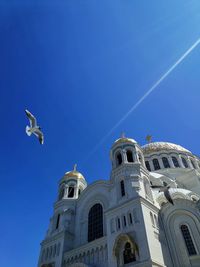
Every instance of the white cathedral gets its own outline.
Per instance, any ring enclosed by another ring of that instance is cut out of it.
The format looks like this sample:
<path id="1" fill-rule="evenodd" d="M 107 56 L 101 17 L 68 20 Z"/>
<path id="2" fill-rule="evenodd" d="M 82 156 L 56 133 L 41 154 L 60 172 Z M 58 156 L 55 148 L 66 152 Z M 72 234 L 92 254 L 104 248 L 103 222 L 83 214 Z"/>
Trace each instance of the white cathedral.
<path id="1" fill-rule="evenodd" d="M 151 142 L 141 147 L 134 139 L 123 137 L 114 142 L 110 152 L 112 168 L 109 180 L 98 180 L 87 186 L 84 176 L 74 168 L 74 170 L 67 172 L 59 182 L 58 197 L 54 205 L 54 210 L 45 239 L 41 242 L 41 250 L 39 258 L 38 267 L 147 267 L 200 267 L 200 158 L 181 146 L 166 142 Z M 169 203 L 158 187 L 170 186 L 169 192 L 174 204 Z"/>

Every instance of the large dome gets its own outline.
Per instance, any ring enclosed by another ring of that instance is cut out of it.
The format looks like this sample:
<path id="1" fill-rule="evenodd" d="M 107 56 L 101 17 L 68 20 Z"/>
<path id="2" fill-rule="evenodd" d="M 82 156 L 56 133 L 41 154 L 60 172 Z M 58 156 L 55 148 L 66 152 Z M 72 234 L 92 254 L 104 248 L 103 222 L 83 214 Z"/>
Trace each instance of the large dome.
<path id="1" fill-rule="evenodd" d="M 145 154 L 149 154 L 151 153 L 166 150 L 164 151 L 174 150 L 180 152 L 186 153 L 190 153 L 191 155 L 191 152 L 183 147 L 179 145 L 167 142 L 154 142 L 152 143 L 147 144 L 143 146 L 142 147 L 143 153 Z"/>

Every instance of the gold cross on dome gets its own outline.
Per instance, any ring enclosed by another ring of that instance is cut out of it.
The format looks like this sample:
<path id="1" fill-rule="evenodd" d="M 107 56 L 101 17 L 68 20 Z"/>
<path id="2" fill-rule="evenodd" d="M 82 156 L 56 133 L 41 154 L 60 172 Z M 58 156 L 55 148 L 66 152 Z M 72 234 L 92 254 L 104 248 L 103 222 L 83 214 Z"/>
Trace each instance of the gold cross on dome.
<path id="1" fill-rule="evenodd" d="M 73 171 L 76 171 L 77 169 L 77 164 L 74 164 L 74 168 Z"/>
<path id="2" fill-rule="evenodd" d="M 122 132 L 121 134 L 121 138 L 125 138 L 125 132 Z"/>
<path id="3" fill-rule="evenodd" d="M 151 143 L 152 141 L 152 135 L 147 135 L 146 138 L 145 138 L 148 143 Z"/>

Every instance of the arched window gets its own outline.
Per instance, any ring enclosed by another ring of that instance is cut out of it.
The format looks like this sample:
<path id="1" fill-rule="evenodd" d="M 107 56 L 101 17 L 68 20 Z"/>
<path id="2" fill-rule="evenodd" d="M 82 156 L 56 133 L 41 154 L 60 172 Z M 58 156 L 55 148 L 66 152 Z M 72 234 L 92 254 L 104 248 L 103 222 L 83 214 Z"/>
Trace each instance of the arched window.
<path id="1" fill-rule="evenodd" d="M 122 197 L 125 196 L 125 187 L 123 179 L 122 181 L 120 181 L 121 197 L 122 195 Z"/>
<path id="2" fill-rule="evenodd" d="M 190 256 L 195 255 L 197 254 L 193 241 L 191 237 L 191 235 L 187 225 L 181 225 L 181 227 L 180 228 L 185 242 L 188 252 L 188 253 Z"/>
<path id="3" fill-rule="evenodd" d="M 88 242 L 92 241 L 103 236 L 103 210 L 102 205 L 98 203 L 99 204 L 96 204 L 90 209 L 88 217 Z"/>
<path id="4" fill-rule="evenodd" d="M 117 166 L 121 165 L 122 163 L 122 157 L 121 153 L 118 153 L 116 157 L 117 161 Z"/>
<path id="5" fill-rule="evenodd" d="M 58 214 L 56 224 L 56 229 L 58 229 L 60 220 L 60 214 Z"/>
<path id="6" fill-rule="evenodd" d="M 162 161 L 164 166 L 164 168 L 170 168 L 170 165 L 168 159 L 166 157 L 162 157 Z"/>
<path id="7" fill-rule="evenodd" d="M 136 257 L 134 252 L 132 248 L 131 249 L 131 244 L 128 242 L 126 242 L 123 253 L 123 256 L 124 264 L 126 264 L 136 261 Z"/>
<path id="8" fill-rule="evenodd" d="M 78 193 L 79 196 L 81 192 L 81 191 L 79 188 Z"/>
<path id="9" fill-rule="evenodd" d="M 178 168 L 180 167 L 179 163 L 176 157 L 172 156 L 172 160 L 175 167 Z"/>
<path id="10" fill-rule="evenodd" d="M 191 158 L 190 160 L 192 165 L 195 170 L 196 168 L 196 167 L 194 162 Z"/>
<path id="11" fill-rule="evenodd" d="M 188 168 L 188 164 L 185 158 L 181 157 L 182 161 L 183 164 L 185 168 Z"/>
<path id="12" fill-rule="evenodd" d="M 153 159 L 154 170 L 155 169 L 156 170 L 160 169 L 160 165 L 158 159 Z"/>
<path id="13" fill-rule="evenodd" d="M 127 156 L 127 161 L 130 162 L 134 162 L 133 157 L 132 151 L 129 150 L 126 152 Z"/>
<path id="14" fill-rule="evenodd" d="M 145 164 L 148 171 L 152 171 L 151 170 L 150 166 L 149 161 L 145 161 Z"/>
<path id="15" fill-rule="evenodd" d="M 132 214 L 130 212 L 129 214 L 129 223 L 132 224 L 133 224 Z"/>
<path id="16" fill-rule="evenodd" d="M 74 196 L 74 186 L 69 186 L 68 191 L 68 198 L 73 198 Z"/>

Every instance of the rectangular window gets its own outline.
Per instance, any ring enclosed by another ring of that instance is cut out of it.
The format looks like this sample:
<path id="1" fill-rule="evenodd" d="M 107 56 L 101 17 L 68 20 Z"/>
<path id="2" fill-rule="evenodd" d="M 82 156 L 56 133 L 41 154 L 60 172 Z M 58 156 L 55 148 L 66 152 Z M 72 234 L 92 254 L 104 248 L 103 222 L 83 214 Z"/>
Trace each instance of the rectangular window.
<path id="1" fill-rule="evenodd" d="M 124 223 L 124 227 L 126 227 L 126 218 L 127 217 L 123 216 Z"/>
<path id="2" fill-rule="evenodd" d="M 133 222 L 132 218 L 132 214 L 130 212 L 129 215 L 130 224 L 134 223 Z"/>
<path id="3" fill-rule="evenodd" d="M 153 163 L 154 167 L 155 170 L 159 170 L 160 169 L 160 165 L 158 159 L 153 159 Z"/>
<path id="4" fill-rule="evenodd" d="M 118 230 L 121 228 L 120 221 L 119 217 L 117 220 L 117 226 Z"/>
<path id="5" fill-rule="evenodd" d="M 69 186 L 68 193 L 68 198 L 73 198 L 74 196 L 74 187 L 73 186 Z"/>
<path id="6" fill-rule="evenodd" d="M 181 225 L 181 228 L 180 226 L 183 236 L 183 237 L 185 241 L 186 246 L 188 251 L 188 253 L 191 257 L 193 255 L 197 255 L 197 254 L 192 238 L 190 234 L 190 232 L 187 225 Z"/>
<path id="7" fill-rule="evenodd" d="M 59 225 L 60 218 L 60 214 L 58 214 L 57 219 L 56 225 L 56 229 L 58 229 Z"/>
<path id="8" fill-rule="evenodd" d="M 122 197 L 125 196 L 125 188 L 123 179 L 120 183 L 121 189 L 121 195 Z"/>
<path id="9" fill-rule="evenodd" d="M 145 161 L 145 164 L 148 171 L 151 171 L 151 167 L 150 166 L 149 161 Z"/>

